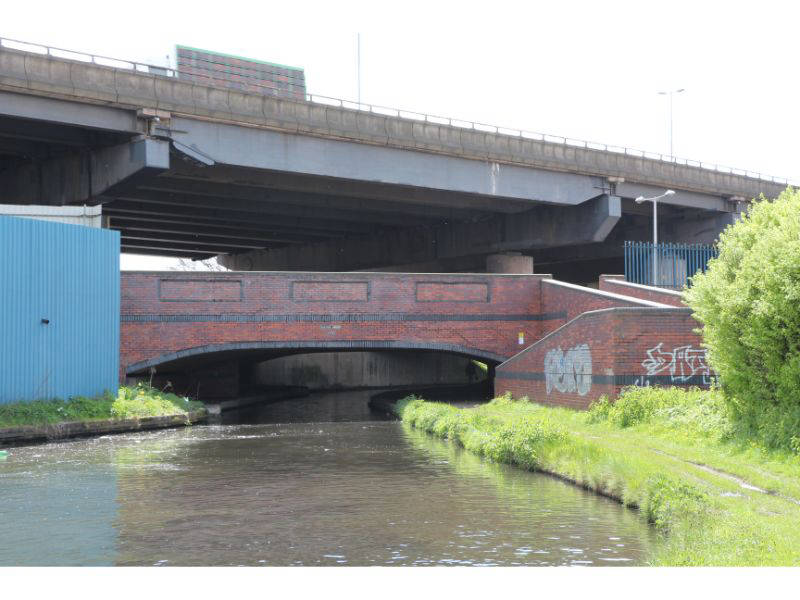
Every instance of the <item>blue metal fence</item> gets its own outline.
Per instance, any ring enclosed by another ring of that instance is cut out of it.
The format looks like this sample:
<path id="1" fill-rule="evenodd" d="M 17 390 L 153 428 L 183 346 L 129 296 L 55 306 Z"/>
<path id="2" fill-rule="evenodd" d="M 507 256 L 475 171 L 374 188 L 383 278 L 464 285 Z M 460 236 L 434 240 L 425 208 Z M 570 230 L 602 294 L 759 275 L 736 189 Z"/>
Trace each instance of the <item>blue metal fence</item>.
<path id="1" fill-rule="evenodd" d="M 0 217 L 0 403 L 98 394 L 106 390 L 115 392 L 118 384 L 120 296 L 119 252 L 120 240 L 119 232 L 82 226 L 11 217 Z"/>
<path id="2" fill-rule="evenodd" d="M 654 248 L 653 243 L 625 241 L 624 246 L 624 268 L 626 280 L 635 283 L 677 289 L 690 285 L 690 278 L 699 271 L 705 272 L 710 259 L 717 257 L 718 251 L 715 246 L 698 244 L 659 244 Z M 654 251 L 655 253 L 655 272 L 654 269 Z"/>

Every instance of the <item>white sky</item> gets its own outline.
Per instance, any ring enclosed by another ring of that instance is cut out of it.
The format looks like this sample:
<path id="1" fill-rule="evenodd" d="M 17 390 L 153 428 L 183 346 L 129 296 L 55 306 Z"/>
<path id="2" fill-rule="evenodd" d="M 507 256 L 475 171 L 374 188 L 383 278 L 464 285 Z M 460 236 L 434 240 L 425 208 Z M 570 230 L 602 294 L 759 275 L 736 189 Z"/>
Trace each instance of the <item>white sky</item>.
<path id="1" fill-rule="evenodd" d="M 356 98 L 356 31 L 361 31 L 362 102 L 667 153 L 669 148 L 668 101 L 658 90 L 685 88 L 674 103 L 674 152 L 678 156 L 800 180 L 797 144 L 800 139 L 800 47 L 797 41 L 797 15 L 792 2 L 615 1 L 503 2 L 295 2 L 245 2 L 234 0 L 206 5 L 201 1 L 71 2 L 5 2 L 0 19 L 0 36 L 129 59 L 165 64 L 176 43 L 303 67 L 310 93 L 349 99 Z M 156 261 L 123 257 L 123 268 L 161 268 Z"/>

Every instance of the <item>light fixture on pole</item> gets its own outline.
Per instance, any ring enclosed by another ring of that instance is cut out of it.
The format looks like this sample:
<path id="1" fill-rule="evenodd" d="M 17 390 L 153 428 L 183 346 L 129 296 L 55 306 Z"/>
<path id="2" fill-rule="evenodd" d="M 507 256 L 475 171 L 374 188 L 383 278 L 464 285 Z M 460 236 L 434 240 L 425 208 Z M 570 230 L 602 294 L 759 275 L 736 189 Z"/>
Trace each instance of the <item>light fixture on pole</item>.
<path id="1" fill-rule="evenodd" d="M 654 286 L 658 286 L 657 269 L 658 265 L 657 258 L 657 245 L 658 241 L 657 232 L 657 201 L 662 198 L 669 196 L 674 195 L 675 191 L 670 189 L 665 191 L 665 193 L 655 197 L 647 198 L 640 196 L 635 199 L 636 204 L 642 204 L 643 202 L 650 201 L 653 203 L 653 268 L 652 281 Z"/>
<path id="2" fill-rule="evenodd" d="M 673 146 L 673 95 L 675 94 L 684 92 L 686 90 L 683 88 L 675 90 L 667 91 L 659 91 L 658 94 L 661 95 L 668 95 L 669 97 L 670 108 L 669 117 L 669 128 L 670 134 L 669 138 L 670 142 L 670 157 L 673 158 L 674 157 Z"/>

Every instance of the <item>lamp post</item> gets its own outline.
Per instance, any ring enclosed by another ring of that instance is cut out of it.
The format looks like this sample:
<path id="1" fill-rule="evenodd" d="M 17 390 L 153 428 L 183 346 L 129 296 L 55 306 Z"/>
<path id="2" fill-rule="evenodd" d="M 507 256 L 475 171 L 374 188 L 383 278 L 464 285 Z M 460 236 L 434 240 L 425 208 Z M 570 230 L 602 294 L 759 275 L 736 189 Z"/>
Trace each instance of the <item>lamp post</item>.
<path id="1" fill-rule="evenodd" d="M 661 95 L 668 95 L 669 97 L 670 108 L 669 117 L 669 128 L 670 134 L 669 138 L 670 142 L 670 157 L 673 158 L 674 157 L 673 148 L 673 95 L 679 93 L 683 92 L 686 90 L 683 88 L 675 90 L 667 91 L 659 91 L 658 94 Z"/>
<path id="2" fill-rule="evenodd" d="M 675 191 L 670 189 L 665 191 L 665 193 L 655 197 L 647 198 L 640 196 L 635 199 L 636 204 L 642 204 L 643 202 L 650 201 L 653 203 L 653 273 L 652 277 L 654 286 L 658 286 L 657 269 L 658 265 L 657 258 L 657 245 L 658 241 L 657 232 L 657 201 L 662 198 L 669 196 L 674 195 Z"/>

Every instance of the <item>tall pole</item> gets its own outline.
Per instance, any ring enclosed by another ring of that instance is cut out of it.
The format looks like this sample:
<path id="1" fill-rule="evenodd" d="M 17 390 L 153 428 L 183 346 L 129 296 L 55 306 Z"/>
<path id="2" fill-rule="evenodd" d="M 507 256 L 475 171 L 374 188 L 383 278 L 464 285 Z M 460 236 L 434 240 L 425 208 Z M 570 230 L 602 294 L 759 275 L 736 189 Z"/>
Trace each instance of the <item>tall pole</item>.
<path id="1" fill-rule="evenodd" d="M 673 144 L 673 92 L 671 91 L 669 95 L 670 103 L 670 158 L 674 157 Z"/>
<path id="2" fill-rule="evenodd" d="M 669 95 L 669 138 L 670 158 L 674 158 L 673 137 L 673 98 L 674 94 L 680 93 L 685 91 L 684 87 L 676 90 L 665 91 L 661 91 L 657 93 L 660 95 Z"/>
<path id="3" fill-rule="evenodd" d="M 358 88 L 357 93 L 358 103 L 360 106 L 361 102 L 361 58 L 360 46 L 361 48 L 360 39 L 360 31 L 357 35 L 357 86 Z"/>
<path id="4" fill-rule="evenodd" d="M 658 285 L 657 269 L 658 267 L 657 250 L 658 239 L 657 232 L 657 199 L 653 199 L 653 204 L 653 287 Z"/>
<path id="5" fill-rule="evenodd" d="M 636 204 L 640 204 L 647 201 L 651 201 L 653 204 L 653 246 L 652 250 L 653 254 L 652 281 L 653 286 L 657 286 L 659 279 L 657 275 L 658 271 L 658 257 L 657 253 L 658 237 L 657 206 L 658 200 L 665 197 L 675 195 L 675 190 L 666 190 L 664 194 L 650 198 L 647 198 L 640 196 L 635 199 Z"/>

